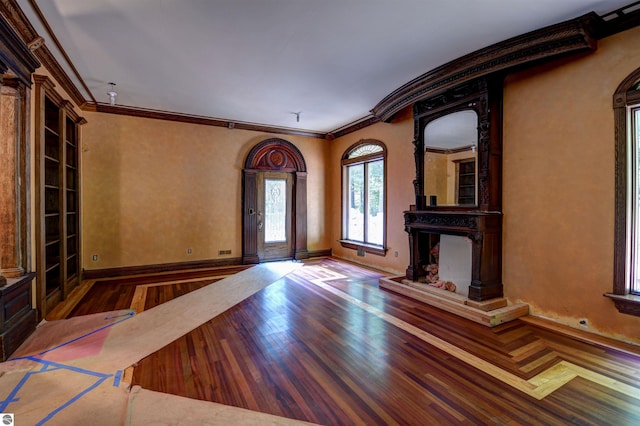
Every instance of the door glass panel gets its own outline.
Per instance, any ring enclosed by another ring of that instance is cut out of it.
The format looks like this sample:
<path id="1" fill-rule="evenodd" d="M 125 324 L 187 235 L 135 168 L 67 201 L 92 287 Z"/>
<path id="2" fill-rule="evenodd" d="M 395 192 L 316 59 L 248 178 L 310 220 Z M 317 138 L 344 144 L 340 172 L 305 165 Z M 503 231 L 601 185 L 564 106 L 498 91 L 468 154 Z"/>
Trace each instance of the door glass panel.
<path id="1" fill-rule="evenodd" d="M 287 240 L 286 231 L 286 215 L 287 207 L 286 202 L 287 198 L 286 189 L 286 179 L 271 179 L 267 178 L 265 181 L 265 206 L 264 229 L 265 230 L 264 239 L 265 243 L 279 242 L 283 242 Z"/>
<path id="2" fill-rule="evenodd" d="M 384 223 L 384 188 L 383 184 L 384 174 L 384 162 L 381 160 L 368 163 L 368 183 L 367 188 L 368 194 L 367 198 L 368 202 L 367 211 L 367 226 L 366 228 L 367 236 L 366 243 L 383 245 Z"/>
<path id="3" fill-rule="evenodd" d="M 348 188 L 349 186 L 348 215 L 347 239 L 364 242 L 364 164 L 348 166 Z"/>

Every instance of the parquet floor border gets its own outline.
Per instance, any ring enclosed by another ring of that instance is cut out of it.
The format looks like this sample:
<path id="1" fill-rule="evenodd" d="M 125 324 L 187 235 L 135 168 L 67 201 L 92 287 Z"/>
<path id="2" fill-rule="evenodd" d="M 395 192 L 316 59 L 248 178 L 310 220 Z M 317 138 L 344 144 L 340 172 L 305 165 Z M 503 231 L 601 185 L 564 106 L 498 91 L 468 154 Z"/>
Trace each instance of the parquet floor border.
<path id="1" fill-rule="evenodd" d="M 320 288 L 353 304 L 411 334 L 467 364 L 491 375 L 502 382 L 522 392 L 539 400 L 543 399 L 575 378 L 581 377 L 636 399 L 640 399 L 640 388 L 634 387 L 566 361 L 562 361 L 527 381 L 493 364 L 431 334 L 426 331 L 399 319 L 350 295 L 327 284 L 327 281 L 347 279 L 344 275 L 336 274 L 331 271 L 326 271 L 326 273 L 335 275 L 309 281 Z M 320 292 L 319 296 L 324 297 Z"/>

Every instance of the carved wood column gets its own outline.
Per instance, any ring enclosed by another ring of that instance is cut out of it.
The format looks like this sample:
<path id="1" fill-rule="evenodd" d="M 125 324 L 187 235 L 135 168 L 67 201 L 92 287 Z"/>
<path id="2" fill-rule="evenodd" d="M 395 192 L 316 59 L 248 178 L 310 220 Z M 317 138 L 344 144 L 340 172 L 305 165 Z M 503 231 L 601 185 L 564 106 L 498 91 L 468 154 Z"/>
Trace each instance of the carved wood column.
<path id="1" fill-rule="evenodd" d="M 18 88 L 4 84 L 0 88 L 0 273 L 6 277 L 18 277 L 24 273 L 21 256 L 20 225 L 20 184 L 19 180 L 20 160 L 18 143 L 20 139 L 20 97 Z"/>

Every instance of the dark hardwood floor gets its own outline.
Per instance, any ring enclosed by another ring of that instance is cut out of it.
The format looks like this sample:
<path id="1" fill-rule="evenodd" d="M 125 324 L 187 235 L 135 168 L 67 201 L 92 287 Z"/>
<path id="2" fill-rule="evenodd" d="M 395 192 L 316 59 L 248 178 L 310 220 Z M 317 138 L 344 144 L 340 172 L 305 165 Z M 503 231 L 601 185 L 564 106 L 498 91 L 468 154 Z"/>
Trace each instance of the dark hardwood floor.
<path id="1" fill-rule="evenodd" d="M 640 425 L 640 353 L 633 348 L 622 351 L 588 343 L 518 320 L 491 329 L 413 300 L 378 288 L 379 273 L 333 259 L 314 260 L 143 360 L 134 368 L 133 383 L 149 389 L 322 424 L 391 424 L 424 425 L 460 424 L 605 425 Z M 123 279 L 98 282 L 76 308 L 74 314 L 127 308 L 125 300 L 134 294 L 128 286 L 140 285 L 146 279 Z M 173 274 L 166 282 L 189 278 L 193 281 L 148 287 L 145 310 L 214 281 L 183 274 Z M 552 382 L 571 372 L 571 378 L 542 398 L 520 388 L 529 386 L 526 380 Z"/>

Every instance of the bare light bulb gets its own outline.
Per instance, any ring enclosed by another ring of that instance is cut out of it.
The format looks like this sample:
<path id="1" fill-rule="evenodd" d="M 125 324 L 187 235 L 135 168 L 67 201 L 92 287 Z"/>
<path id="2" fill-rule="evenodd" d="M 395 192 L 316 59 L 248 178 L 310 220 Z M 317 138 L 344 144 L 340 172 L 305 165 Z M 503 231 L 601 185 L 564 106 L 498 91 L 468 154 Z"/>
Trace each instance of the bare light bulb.
<path id="1" fill-rule="evenodd" d="M 117 92 L 115 92 L 114 88 L 116 84 L 111 82 L 107 84 L 111 85 L 111 89 L 107 92 L 107 94 L 109 97 L 111 106 L 114 106 L 116 102 Z"/>

